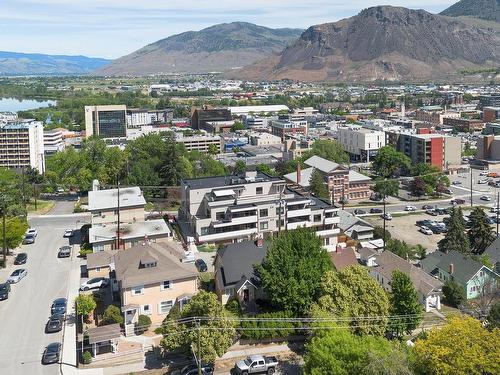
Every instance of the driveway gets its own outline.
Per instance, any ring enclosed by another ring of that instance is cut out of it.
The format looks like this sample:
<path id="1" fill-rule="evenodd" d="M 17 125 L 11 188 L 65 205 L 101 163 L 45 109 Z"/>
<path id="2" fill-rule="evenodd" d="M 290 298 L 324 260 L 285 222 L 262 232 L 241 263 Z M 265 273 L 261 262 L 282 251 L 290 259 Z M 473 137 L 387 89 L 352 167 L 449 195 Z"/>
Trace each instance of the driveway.
<path id="1" fill-rule="evenodd" d="M 46 345 L 52 342 L 61 342 L 62 332 L 51 334 L 44 334 L 45 325 L 50 315 L 51 302 L 57 297 L 67 297 L 69 275 L 72 264 L 84 262 L 76 257 L 61 259 L 57 259 L 57 251 L 59 247 L 69 243 L 68 239 L 63 238 L 64 229 L 74 226 L 75 219 L 68 217 L 44 217 L 30 218 L 29 225 L 38 229 L 38 235 L 34 245 L 23 245 L 19 251 L 26 252 L 28 256 L 27 264 L 20 267 L 28 269 L 28 275 L 17 284 L 12 285 L 12 292 L 8 300 L 0 301 L 0 373 L 8 375 L 21 374 L 59 374 L 59 365 L 41 366 L 41 356 Z M 0 281 L 4 281 L 17 265 L 0 270 Z"/>

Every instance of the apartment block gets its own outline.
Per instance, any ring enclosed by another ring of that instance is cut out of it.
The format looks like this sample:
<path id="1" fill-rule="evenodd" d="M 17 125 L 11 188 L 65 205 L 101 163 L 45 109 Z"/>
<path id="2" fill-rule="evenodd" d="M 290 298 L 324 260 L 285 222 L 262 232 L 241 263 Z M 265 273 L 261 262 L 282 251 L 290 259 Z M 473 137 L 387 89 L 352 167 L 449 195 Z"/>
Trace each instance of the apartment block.
<path id="1" fill-rule="evenodd" d="M 65 146 L 63 135 L 63 131 L 60 129 L 56 129 L 43 132 L 44 145 L 45 154 L 53 154 L 60 151 L 64 150 Z"/>
<path id="2" fill-rule="evenodd" d="M 44 143 L 43 126 L 42 122 L 30 120 L 4 124 L 0 124 L 0 167 L 11 168 L 18 168 L 31 167 L 38 170 L 42 174 L 45 170 Z"/>
<path id="3" fill-rule="evenodd" d="M 415 120 L 434 124 L 439 125 L 443 125 L 444 118 L 460 118 L 460 112 L 447 112 L 446 110 L 442 110 L 440 106 L 429 106 L 415 111 Z"/>
<path id="4" fill-rule="evenodd" d="M 146 125 L 159 124 L 163 124 L 167 123 L 173 119 L 173 109 L 170 108 L 161 110 L 156 110 L 142 109 L 130 108 L 126 110 L 126 123 L 128 128 L 140 127 Z"/>
<path id="5" fill-rule="evenodd" d="M 102 138 L 125 138 L 127 125 L 126 122 L 126 105 L 98 105 L 96 106 L 85 106 L 85 121 L 86 137 L 95 136 Z"/>
<path id="6" fill-rule="evenodd" d="M 253 146 L 278 145 L 281 145 L 281 138 L 277 136 L 267 133 L 251 133 L 249 136 L 249 143 Z"/>
<path id="7" fill-rule="evenodd" d="M 456 118 L 451 118 L 447 117 L 443 119 L 443 126 L 451 126 L 455 130 L 461 132 L 481 131 L 485 127 L 485 123 L 481 120 L 474 119 Z"/>
<path id="8" fill-rule="evenodd" d="M 428 134 L 418 134 L 406 132 L 386 132 L 386 145 L 390 145 L 410 158 L 413 164 L 420 163 L 427 163 L 435 166 L 443 170 L 447 170 L 449 166 L 461 164 L 461 138 L 432 133 Z"/>
<path id="9" fill-rule="evenodd" d="M 491 122 L 495 121 L 500 120 L 500 107 L 484 107 L 483 110 L 483 121 L 486 122 Z"/>
<path id="10" fill-rule="evenodd" d="M 210 146 L 213 145 L 216 147 L 217 153 L 220 153 L 221 149 L 221 137 L 217 135 L 212 136 L 212 135 L 183 136 L 182 133 L 176 133 L 176 142 L 184 145 L 187 151 L 199 151 L 203 153 L 208 153 Z"/>
<path id="11" fill-rule="evenodd" d="M 360 126 L 349 126 L 347 127 L 339 128 L 337 133 L 338 135 L 338 140 L 354 160 L 366 162 L 370 162 L 375 156 L 379 149 L 385 145 L 385 133 L 382 131 L 378 131 L 364 128 Z"/>
<path id="12" fill-rule="evenodd" d="M 282 120 L 271 121 L 271 131 L 273 135 L 280 137 L 283 142 L 288 136 L 307 135 L 308 131 L 308 126 L 307 121 L 303 120 L 298 121 Z"/>
<path id="13" fill-rule="evenodd" d="M 481 95 L 479 98 L 479 108 L 483 109 L 486 107 L 500 107 L 500 94 L 494 94 L 490 95 Z"/>
<path id="14" fill-rule="evenodd" d="M 336 245 L 339 232 L 338 208 L 316 198 L 304 196 L 286 187 L 286 180 L 277 177 L 273 177 L 257 172 L 246 172 L 244 176 L 225 176 L 183 180 L 181 186 L 181 205 L 178 219 L 184 236 L 193 238 L 198 243 L 228 243 L 254 239 L 258 237 L 267 237 L 281 230 L 288 230 L 300 227 L 312 227 L 323 241 L 323 245 L 328 248 Z"/>

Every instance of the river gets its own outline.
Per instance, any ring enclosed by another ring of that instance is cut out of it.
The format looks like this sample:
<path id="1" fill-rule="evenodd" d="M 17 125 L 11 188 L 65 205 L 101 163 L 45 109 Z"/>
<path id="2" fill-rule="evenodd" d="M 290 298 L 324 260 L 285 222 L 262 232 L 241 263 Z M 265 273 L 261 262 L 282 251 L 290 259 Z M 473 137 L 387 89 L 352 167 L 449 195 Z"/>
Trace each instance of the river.
<path id="1" fill-rule="evenodd" d="M 5 98 L 0 98 L 0 112 L 16 112 L 26 110 L 34 109 L 42 107 L 47 107 L 50 105 L 56 105 L 57 102 L 54 100 L 41 100 L 27 99 Z"/>

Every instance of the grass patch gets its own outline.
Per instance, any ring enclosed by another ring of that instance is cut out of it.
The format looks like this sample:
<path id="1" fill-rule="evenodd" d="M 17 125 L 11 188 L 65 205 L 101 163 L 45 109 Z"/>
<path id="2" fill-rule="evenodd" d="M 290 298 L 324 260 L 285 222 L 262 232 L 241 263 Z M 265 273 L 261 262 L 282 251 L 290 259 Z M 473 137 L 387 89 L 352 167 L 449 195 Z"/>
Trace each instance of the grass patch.
<path id="1" fill-rule="evenodd" d="M 48 200 L 37 200 L 36 203 L 36 209 L 35 206 L 35 202 L 36 201 L 32 200 L 27 204 L 27 210 L 28 212 L 33 213 L 44 214 L 48 212 L 54 207 L 55 203 L 54 201 Z"/>
<path id="2" fill-rule="evenodd" d="M 203 272 L 205 273 L 200 273 L 199 277 L 200 281 L 200 287 L 205 290 L 211 292 L 215 290 L 215 279 L 214 272 Z"/>
<path id="3" fill-rule="evenodd" d="M 203 244 L 205 245 L 200 245 L 197 247 L 198 251 L 203 252 L 214 252 L 218 249 L 217 248 L 215 245 L 211 244 Z"/>

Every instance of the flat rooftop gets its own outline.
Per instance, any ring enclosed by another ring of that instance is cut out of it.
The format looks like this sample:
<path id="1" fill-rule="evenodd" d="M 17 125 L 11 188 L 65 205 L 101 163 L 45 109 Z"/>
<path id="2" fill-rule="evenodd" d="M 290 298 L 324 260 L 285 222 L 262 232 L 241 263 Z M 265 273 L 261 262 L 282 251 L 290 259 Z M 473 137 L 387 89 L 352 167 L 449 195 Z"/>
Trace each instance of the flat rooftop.
<path id="1" fill-rule="evenodd" d="M 216 188 L 226 186 L 245 185 L 243 184 L 253 183 L 274 181 L 279 182 L 285 182 L 284 180 L 278 177 L 274 177 L 260 172 L 257 172 L 253 177 L 237 176 L 239 175 L 221 176 L 209 177 L 193 179 L 187 179 L 182 182 L 187 186 L 192 189 L 197 189 Z"/>
<path id="2" fill-rule="evenodd" d="M 158 219 L 156 220 L 150 220 L 143 222 L 138 222 L 131 224 L 122 224 L 120 228 L 122 232 L 120 238 L 124 240 L 158 236 L 167 237 L 165 236 L 170 236 L 171 232 L 166 222 L 162 219 Z M 89 242 L 93 244 L 96 243 L 107 242 L 116 240 L 117 225 L 107 225 L 105 226 L 94 226 L 89 229 Z"/>
<path id="3" fill-rule="evenodd" d="M 91 211 L 110 209 L 118 207 L 118 189 L 107 189 L 105 190 L 99 190 L 89 191 L 88 195 L 89 209 Z M 120 208 L 134 207 L 139 206 L 144 206 L 146 202 L 141 190 L 139 187 L 125 187 L 119 189 Z"/>

